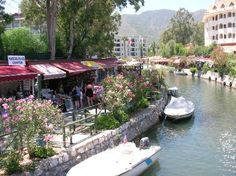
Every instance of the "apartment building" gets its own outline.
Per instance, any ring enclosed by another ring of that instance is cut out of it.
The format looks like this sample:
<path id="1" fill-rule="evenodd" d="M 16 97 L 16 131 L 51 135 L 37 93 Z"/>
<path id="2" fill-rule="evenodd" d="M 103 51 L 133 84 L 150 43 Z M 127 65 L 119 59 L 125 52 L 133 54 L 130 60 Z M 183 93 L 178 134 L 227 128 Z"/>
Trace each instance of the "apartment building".
<path id="1" fill-rule="evenodd" d="M 115 36 L 115 40 L 114 53 L 117 57 L 141 57 L 146 56 L 147 52 L 147 41 L 144 37 L 140 36 Z"/>
<path id="2" fill-rule="evenodd" d="M 18 28 L 23 27 L 23 24 L 24 18 L 21 13 L 16 13 L 11 16 L 13 16 L 13 20 L 12 23 L 11 23 L 6 26 L 6 30 Z"/>
<path id="3" fill-rule="evenodd" d="M 204 31 L 205 41 L 205 46 L 208 46 L 214 43 L 218 45 L 222 46 L 225 52 L 232 52 L 236 53 L 236 0 L 216 0 L 214 4 L 209 7 L 203 18 L 205 33 Z"/>

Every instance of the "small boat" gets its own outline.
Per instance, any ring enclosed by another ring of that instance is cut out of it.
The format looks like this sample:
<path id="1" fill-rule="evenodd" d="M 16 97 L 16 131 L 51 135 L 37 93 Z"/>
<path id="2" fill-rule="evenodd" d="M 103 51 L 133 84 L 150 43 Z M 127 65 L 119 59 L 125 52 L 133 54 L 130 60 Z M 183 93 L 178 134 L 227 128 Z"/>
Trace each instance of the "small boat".
<path id="1" fill-rule="evenodd" d="M 158 158 L 157 154 L 160 150 L 160 146 L 151 146 L 147 147 L 149 144 L 149 140 L 147 137 L 140 140 L 140 148 L 136 147 L 135 143 L 129 142 L 121 144 L 116 147 L 105 151 L 95 155 L 87 159 L 82 162 L 71 168 L 67 174 L 67 176 L 92 176 L 96 175 L 100 176 L 136 176 L 141 174 L 155 162 Z"/>
<path id="2" fill-rule="evenodd" d="M 191 117 L 193 115 L 195 108 L 194 104 L 190 101 L 186 100 L 183 96 L 176 98 L 172 96 L 170 101 L 167 106 L 166 106 L 164 110 L 164 114 L 169 118 L 174 119 L 181 119 Z"/>
<path id="3" fill-rule="evenodd" d="M 188 74 L 186 72 L 182 71 L 175 71 L 175 73 L 174 71 L 175 75 L 180 75 L 187 76 Z"/>
<path id="4" fill-rule="evenodd" d="M 170 87 L 172 88 L 168 88 L 167 93 L 168 91 L 168 96 L 172 96 L 177 97 L 178 95 L 178 88 L 176 87 Z"/>

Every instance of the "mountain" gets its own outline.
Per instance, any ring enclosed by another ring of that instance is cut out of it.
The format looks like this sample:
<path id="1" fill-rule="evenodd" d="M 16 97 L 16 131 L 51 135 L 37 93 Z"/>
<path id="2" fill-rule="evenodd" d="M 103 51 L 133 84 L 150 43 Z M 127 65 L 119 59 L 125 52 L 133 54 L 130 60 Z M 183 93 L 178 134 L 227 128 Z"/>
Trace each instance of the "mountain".
<path id="1" fill-rule="evenodd" d="M 166 30 L 169 24 L 171 18 L 175 15 L 176 11 L 172 10 L 163 9 L 161 10 L 147 11 L 142 13 L 138 15 L 134 14 L 125 14 L 121 16 L 121 25 L 119 29 L 118 35 L 125 36 L 141 35 L 148 38 L 148 42 L 157 41 L 160 37 L 161 33 Z M 198 11 L 191 13 L 196 21 L 201 21 L 205 12 L 205 10 L 200 10 Z"/>

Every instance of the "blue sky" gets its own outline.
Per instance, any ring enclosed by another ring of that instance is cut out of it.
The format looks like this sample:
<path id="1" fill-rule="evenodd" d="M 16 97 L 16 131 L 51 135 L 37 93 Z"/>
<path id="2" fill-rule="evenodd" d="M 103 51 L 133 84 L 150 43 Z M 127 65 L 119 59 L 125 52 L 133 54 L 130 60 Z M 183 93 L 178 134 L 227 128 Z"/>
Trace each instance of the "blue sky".
<path id="1" fill-rule="evenodd" d="M 170 9 L 177 10 L 181 7 L 183 7 L 190 11 L 195 11 L 201 9 L 207 9 L 209 5 L 213 4 L 215 0 L 145 0 L 145 6 L 141 8 L 138 12 L 139 13 L 149 10 L 166 9 Z M 14 13 L 19 12 L 18 5 L 19 4 L 21 0 L 7 0 L 6 3 L 6 11 L 12 13 Z M 136 12 L 132 9 L 134 8 L 129 6 L 128 7 L 122 10 L 121 13 L 124 14 L 132 14 Z"/>

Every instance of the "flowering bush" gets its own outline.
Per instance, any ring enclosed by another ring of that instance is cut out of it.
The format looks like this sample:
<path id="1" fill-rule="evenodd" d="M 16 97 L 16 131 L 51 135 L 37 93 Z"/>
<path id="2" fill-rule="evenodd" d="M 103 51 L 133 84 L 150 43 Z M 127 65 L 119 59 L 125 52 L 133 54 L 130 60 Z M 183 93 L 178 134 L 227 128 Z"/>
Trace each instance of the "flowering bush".
<path id="1" fill-rule="evenodd" d="M 50 100 L 34 100 L 33 95 L 25 99 L 16 100 L 16 101 L 11 98 L 5 99 L 7 98 L 0 99 L 0 134 L 4 134 L 9 133 L 7 144 L 8 144 L 9 149 L 13 149 L 17 150 L 22 151 L 25 146 L 29 151 L 36 146 L 36 137 L 43 136 L 45 142 L 49 142 L 52 137 L 51 135 L 55 129 L 62 124 L 62 115 L 59 109 L 55 106 L 54 106 Z"/>
<path id="2" fill-rule="evenodd" d="M 113 112 L 117 112 L 126 108 L 126 106 L 134 97 L 134 95 L 129 86 L 129 84 L 128 80 L 123 77 L 123 75 L 119 75 L 115 77 L 108 77 L 103 81 L 104 91 L 105 89 L 104 94 L 102 98 L 102 100 L 105 104 L 108 109 Z"/>

